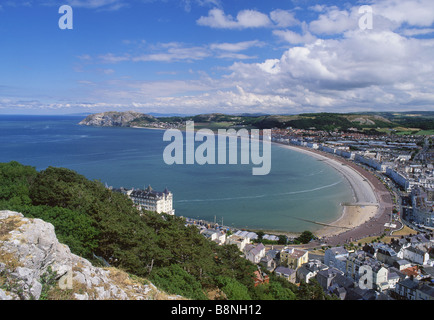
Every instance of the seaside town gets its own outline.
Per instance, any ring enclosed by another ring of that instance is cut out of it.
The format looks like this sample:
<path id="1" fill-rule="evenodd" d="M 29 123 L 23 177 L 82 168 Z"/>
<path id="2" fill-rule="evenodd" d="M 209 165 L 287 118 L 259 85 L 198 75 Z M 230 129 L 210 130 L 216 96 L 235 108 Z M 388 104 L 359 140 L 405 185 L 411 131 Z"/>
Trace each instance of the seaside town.
<path id="1" fill-rule="evenodd" d="M 328 132 L 287 128 L 273 130 L 272 142 L 316 152 L 338 160 L 343 165 L 349 166 L 358 171 L 377 193 L 383 192 L 377 208 L 367 221 L 361 220 L 351 228 L 335 228 L 335 232 L 311 237 L 308 241 L 300 243 L 296 235 L 278 234 L 232 228 L 218 223 L 186 218 L 186 225 L 195 225 L 204 237 L 221 245 L 234 244 L 239 248 L 240 254 L 257 266 L 255 286 L 269 282 L 267 272 L 283 277 L 296 285 L 316 279 L 325 293 L 343 300 L 434 300 L 434 181 L 432 136 L 372 136 L 359 133 L 337 133 L 331 136 Z M 144 190 L 116 190 L 128 195 L 138 207 L 161 213 L 174 214 L 172 193 L 166 188 L 163 192 L 154 191 L 150 186 Z"/>

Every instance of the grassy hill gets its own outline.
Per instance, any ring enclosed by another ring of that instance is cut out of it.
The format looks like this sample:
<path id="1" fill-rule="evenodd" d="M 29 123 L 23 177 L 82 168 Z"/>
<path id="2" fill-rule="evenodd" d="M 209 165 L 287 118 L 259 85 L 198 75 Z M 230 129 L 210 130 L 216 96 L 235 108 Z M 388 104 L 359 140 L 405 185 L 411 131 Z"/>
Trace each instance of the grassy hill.
<path id="1" fill-rule="evenodd" d="M 160 117 L 156 118 L 145 114 L 138 116 L 125 124 L 125 126 L 137 126 L 146 127 L 152 124 L 177 124 L 180 128 L 183 127 L 186 121 L 194 121 L 196 129 L 205 128 L 213 129 L 212 130 L 243 127 L 248 129 L 255 128 L 261 129 L 284 128 L 290 127 L 298 129 L 309 129 L 329 131 L 329 132 L 338 130 L 343 131 L 356 130 L 362 132 L 376 134 L 422 134 L 427 135 L 434 134 L 434 112 L 424 111 L 422 112 L 377 112 L 355 113 L 309 113 L 293 115 L 259 115 L 251 114 L 232 115 L 217 113 L 194 115 L 196 116 L 184 116 Z"/>

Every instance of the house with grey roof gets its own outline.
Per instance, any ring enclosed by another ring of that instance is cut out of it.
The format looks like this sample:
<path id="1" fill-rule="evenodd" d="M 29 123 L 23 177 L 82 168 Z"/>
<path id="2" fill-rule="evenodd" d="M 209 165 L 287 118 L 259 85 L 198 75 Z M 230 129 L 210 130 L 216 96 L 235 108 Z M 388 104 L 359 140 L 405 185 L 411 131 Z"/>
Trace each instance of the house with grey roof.
<path id="1" fill-rule="evenodd" d="M 274 271 L 274 272 L 277 276 L 282 277 L 293 283 L 297 282 L 296 281 L 296 271 L 293 269 L 281 266 L 278 266 Z"/>
<path id="2" fill-rule="evenodd" d="M 266 250 L 265 256 L 260 260 L 259 264 L 267 269 L 267 270 L 272 272 L 280 263 L 280 250 L 271 249 L 267 251 Z"/>
<path id="3" fill-rule="evenodd" d="M 247 260 L 251 261 L 253 263 L 258 264 L 260 261 L 265 255 L 265 246 L 261 243 L 255 246 L 246 246 L 245 254 Z"/>
<path id="4" fill-rule="evenodd" d="M 222 232 L 219 230 L 214 229 L 210 229 L 204 228 L 205 229 L 201 229 L 200 232 L 204 237 L 218 244 L 219 245 L 223 245 L 226 241 L 226 234 Z"/>
<path id="5" fill-rule="evenodd" d="M 346 268 L 346 262 L 348 255 L 349 257 L 349 252 L 343 247 L 332 247 L 334 248 L 330 248 L 325 251 L 324 259 L 324 263 L 330 267 L 334 267 L 344 272 L 345 272 Z"/>
<path id="6" fill-rule="evenodd" d="M 309 283 L 309 279 L 315 277 L 319 271 L 328 269 L 329 267 L 318 260 L 311 260 L 304 264 L 303 264 L 297 269 L 296 274 L 296 279 L 297 283 L 304 281 L 305 283 Z"/>
<path id="7" fill-rule="evenodd" d="M 430 266 L 424 266 L 421 271 L 424 276 L 424 277 L 434 279 L 434 267 Z"/>
<path id="8" fill-rule="evenodd" d="M 366 289 L 356 286 L 356 287 L 348 289 L 347 293 L 344 300 L 377 300 L 377 294 L 375 290 L 371 289 Z"/>
<path id="9" fill-rule="evenodd" d="M 279 239 L 279 237 L 274 235 L 265 234 L 263 237 L 263 239 L 273 241 L 278 241 Z"/>
<path id="10" fill-rule="evenodd" d="M 315 277 L 325 292 L 331 293 L 335 293 L 337 295 L 343 300 L 346 294 L 346 289 L 354 286 L 354 282 L 350 279 L 344 275 L 344 273 L 340 270 L 332 267 L 330 268 L 321 270 L 317 273 Z"/>
<path id="11" fill-rule="evenodd" d="M 416 264 L 423 265 L 427 264 L 428 260 L 430 259 L 428 251 L 424 251 L 412 245 L 410 245 L 402 250 L 402 258 L 410 261 Z"/>
<path id="12" fill-rule="evenodd" d="M 258 235 L 256 233 L 247 231 L 239 230 L 235 232 L 234 235 L 244 238 L 249 239 L 248 241 L 253 240 L 254 240 L 258 239 Z"/>
<path id="13" fill-rule="evenodd" d="M 384 244 L 380 244 L 377 249 L 377 251 L 375 257 L 378 261 L 382 262 L 389 265 L 393 265 L 394 262 L 399 259 L 396 252 L 390 247 L 389 246 Z"/>
<path id="14" fill-rule="evenodd" d="M 433 301 L 434 299 L 434 283 L 429 284 L 423 283 L 424 284 L 420 285 L 416 291 L 416 300 L 428 300 Z"/>
<path id="15" fill-rule="evenodd" d="M 416 300 L 416 291 L 418 288 L 418 281 L 410 278 L 407 278 L 397 283 L 395 289 L 394 294 L 395 292 L 395 297 L 399 299 L 412 300 Z"/>
<path id="16" fill-rule="evenodd" d="M 398 259 L 391 265 L 394 267 L 398 269 L 399 270 L 403 270 L 408 268 L 412 266 L 412 264 L 408 261 L 404 259 Z"/>

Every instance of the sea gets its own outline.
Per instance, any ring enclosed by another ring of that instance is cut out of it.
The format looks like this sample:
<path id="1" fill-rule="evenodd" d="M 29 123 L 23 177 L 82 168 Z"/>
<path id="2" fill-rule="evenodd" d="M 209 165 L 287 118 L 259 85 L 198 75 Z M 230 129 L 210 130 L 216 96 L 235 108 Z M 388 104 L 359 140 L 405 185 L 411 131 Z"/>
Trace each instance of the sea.
<path id="1" fill-rule="evenodd" d="M 163 158 L 164 149 L 171 143 L 163 140 L 164 130 L 112 127 L 94 127 L 77 125 L 86 116 L 0 115 L 0 162 L 17 161 L 25 165 L 34 166 L 39 172 L 50 166 L 68 168 L 92 180 L 97 180 L 109 187 L 118 188 L 145 188 L 149 185 L 155 190 L 163 191 L 166 187 L 173 192 L 175 215 L 213 222 L 240 229 L 298 233 L 307 230 L 314 232 L 322 227 L 309 221 L 329 223 L 337 219 L 342 213 L 341 203 L 353 201 L 353 191 L 343 175 L 323 162 L 305 154 L 284 148 L 275 144 L 271 145 L 271 169 L 268 175 L 252 175 L 252 168 L 259 166 L 252 164 L 229 164 L 225 165 L 197 164 L 166 164 Z"/>

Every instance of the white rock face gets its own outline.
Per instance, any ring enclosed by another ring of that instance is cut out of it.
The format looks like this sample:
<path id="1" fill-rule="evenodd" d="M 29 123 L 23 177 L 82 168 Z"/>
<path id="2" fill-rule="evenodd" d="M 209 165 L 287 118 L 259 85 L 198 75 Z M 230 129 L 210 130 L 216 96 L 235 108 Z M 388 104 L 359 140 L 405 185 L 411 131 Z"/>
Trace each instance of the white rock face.
<path id="1" fill-rule="evenodd" d="M 126 273 L 114 268 L 102 268 L 94 267 L 88 260 L 71 253 L 69 247 L 58 242 L 53 225 L 38 219 L 27 219 L 20 213 L 9 211 L 0 211 L 0 230 L 4 230 L 10 221 L 14 220 L 13 228 L 7 234 L 0 237 L 0 284 L 4 283 L 0 289 L 0 300 L 17 300 L 40 299 L 43 287 L 41 278 L 49 274 L 55 274 L 60 290 L 71 290 L 73 299 L 82 300 L 100 300 L 104 299 L 117 300 L 177 299 L 182 297 L 170 297 L 157 289 L 151 284 L 138 283 L 130 280 Z"/>

